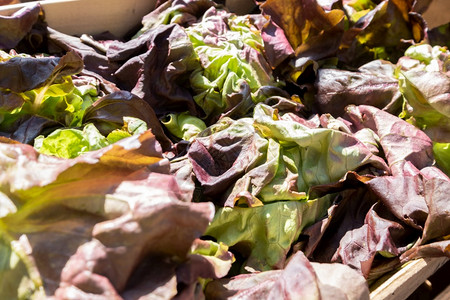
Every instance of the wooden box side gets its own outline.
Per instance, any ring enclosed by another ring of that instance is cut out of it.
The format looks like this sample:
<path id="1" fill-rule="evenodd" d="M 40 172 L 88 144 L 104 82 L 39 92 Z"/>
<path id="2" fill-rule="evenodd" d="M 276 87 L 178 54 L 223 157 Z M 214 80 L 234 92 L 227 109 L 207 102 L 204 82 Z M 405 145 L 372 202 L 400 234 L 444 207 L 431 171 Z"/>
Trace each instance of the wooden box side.
<path id="1" fill-rule="evenodd" d="M 91 34 L 97 34 L 105 31 L 109 31 L 115 35 L 121 37 L 140 24 L 142 17 L 154 9 L 156 0 L 129 0 L 125 1 L 121 0 L 47 0 L 41 1 L 31 2 L 0 7 L 0 15 L 8 16 L 21 9 L 39 2 L 44 9 L 46 20 L 50 27 L 67 34 L 74 35 L 80 35 L 84 33 Z"/>

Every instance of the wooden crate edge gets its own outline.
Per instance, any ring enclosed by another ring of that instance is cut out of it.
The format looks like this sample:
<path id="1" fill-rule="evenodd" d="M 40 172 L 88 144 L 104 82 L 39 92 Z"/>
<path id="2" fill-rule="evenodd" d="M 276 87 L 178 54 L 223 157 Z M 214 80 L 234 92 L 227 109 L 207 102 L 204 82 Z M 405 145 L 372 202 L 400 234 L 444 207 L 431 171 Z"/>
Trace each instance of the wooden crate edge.
<path id="1" fill-rule="evenodd" d="M 434 258 L 424 258 L 415 260 L 409 263 L 395 273 L 373 291 L 371 292 L 370 296 L 371 300 L 390 300 L 405 299 L 410 295 L 429 277 L 434 273 L 450 259 L 447 257 L 438 257 Z"/>

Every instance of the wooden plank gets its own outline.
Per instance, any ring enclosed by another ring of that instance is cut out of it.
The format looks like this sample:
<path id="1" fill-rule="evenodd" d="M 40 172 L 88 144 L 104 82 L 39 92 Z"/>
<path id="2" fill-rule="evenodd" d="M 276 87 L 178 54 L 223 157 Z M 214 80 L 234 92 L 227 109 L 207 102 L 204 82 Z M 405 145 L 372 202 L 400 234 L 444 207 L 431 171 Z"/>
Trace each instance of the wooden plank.
<path id="1" fill-rule="evenodd" d="M 8 5 L 0 7 L 0 15 L 10 15 L 22 8 L 33 4 L 39 1 L 45 12 L 46 16 L 46 20 L 50 27 L 67 34 L 74 35 L 80 35 L 84 33 L 93 34 L 109 31 L 119 37 L 121 37 L 140 23 L 143 16 L 153 10 L 157 0 L 53 0 L 45 0 L 12 5 Z"/>
<path id="2" fill-rule="evenodd" d="M 429 277 L 434 273 L 450 259 L 446 257 L 440 257 L 436 258 L 432 258 L 418 259 L 408 263 L 374 290 L 370 295 L 372 300 L 392 300 L 405 299 L 410 295 Z"/>
<path id="3" fill-rule="evenodd" d="M 50 26 L 64 33 L 75 35 L 80 35 L 84 33 L 93 34 L 108 30 L 118 36 L 122 36 L 139 23 L 142 17 L 154 8 L 156 0 L 51 0 L 47 0 L 2 6 L 0 8 L 0 15 L 10 15 L 21 8 L 29 5 L 32 3 L 39 2 L 45 8 L 47 20 Z M 438 25 L 444 24 L 450 21 L 450 14 L 446 13 L 450 8 L 450 1 L 446 0 L 433 0 L 430 5 L 424 16 L 431 28 Z M 246 13 L 255 7 L 254 1 L 250 0 L 226 0 L 226 3 L 230 10 L 241 14 Z"/>

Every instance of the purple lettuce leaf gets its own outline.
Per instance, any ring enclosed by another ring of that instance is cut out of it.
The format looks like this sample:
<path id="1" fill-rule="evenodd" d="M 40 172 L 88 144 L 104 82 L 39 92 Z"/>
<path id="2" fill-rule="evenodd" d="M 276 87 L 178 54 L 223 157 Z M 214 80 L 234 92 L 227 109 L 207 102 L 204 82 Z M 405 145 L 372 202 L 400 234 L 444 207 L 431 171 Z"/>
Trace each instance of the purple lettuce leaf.
<path id="1" fill-rule="evenodd" d="M 193 170 L 208 197 L 214 196 L 214 202 L 220 205 L 232 206 L 246 203 L 251 206 L 260 205 L 260 201 L 267 203 L 279 200 L 299 200 L 307 198 L 308 189 L 316 185 L 328 184 L 339 180 L 349 171 L 371 167 L 381 172 L 387 168 L 385 162 L 373 153 L 371 149 L 352 135 L 332 128 L 310 128 L 298 122 L 289 115 L 286 119 L 271 107 L 259 103 L 255 109 L 254 118 L 244 118 L 236 121 L 225 119 L 200 134 L 192 143 L 188 151 L 188 156 L 193 165 Z M 328 155 L 331 148 L 333 155 Z"/>
<path id="2" fill-rule="evenodd" d="M 264 42 L 265 56 L 268 62 L 274 70 L 276 68 L 292 55 L 294 54 L 294 50 L 288 40 L 283 30 L 275 23 L 271 20 L 268 20 L 263 26 L 262 24 L 261 36 Z"/>
<path id="3" fill-rule="evenodd" d="M 406 250 L 408 245 L 415 242 L 419 235 L 414 229 L 406 226 L 394 218 L 390 212 L 386 210 L 383 204 L 377 203 L 377 198 L 364 187 L 345 190 L 340 193 L 342 200 L 329 210 L 328 218 L 305 230 L 303 234 L 309 237 L 307 252 L 308 257 L 313 261 L 324 262 L 338 262 L 348 265 L 357 270 L 367 278 L 370 273 L 373 262 L 379 252 L 389 256 L 397 256 Z"/>
<path id="4" fill-rule="evenodd" d="M 401 254 L 400 259 L 402 263 L 413 259 L 427 257 L 438 257 L 445 256 L 450 257 L 450 241 L 446 238 L 450 233 L 450 215 L 448 207 L 447 194 L 450 184 L 450 178 L 444 178 L 434 177 L 427 180 L 425 179 L 423 196 L 428 207 L 429 212 L 425 224 L 421 238 L 414 247 Z"/>
<path id="5" fill-rule="evenodd" d="M 360 105 L 355 107 L 351 105 L 347 107 L 347 117 L 353 124 L 356 130 L 364 128 L 368 128 L 374 131 L 379 137 L 379 142 L 384 152 L 384 154 L 393 175 L 402 174 L 412 166 L 419 170 L 433 164 L 433 160 L 432 143 L 430 139 L 425 133 L 414 126 L 395 116 L 371 106 Z"/>
<path id="6" fill-rule="evenodd" d="M 450 215 L 448 203 L 448 192 L 450 185 L 450 178 L 442 178 L 432 177 L 434 178 L 427 179 L 424 186 L 425 191 L 424 196 L 426 202 L 429 210 L 429 214 L 424 227 L 421 244 L 450 235 Z M 450 256 L 450 253 L 446 254 Z"/>
<path id="7" fill-rule="evenodd" d="M 138 97 L 126 91 L 118 91 L 100 98 L 89 107 L 83 117 L 83 124 L 92 123 L 98 128 L 101 133 L 105 135 L 109 134 L 112 130 L 120 128 L 123 126 L 123 117 L 134 117 L 146 122 L 147 126 L 156 137 L 158 141 L 161 145 L 164 151 L 171 150 L 172 144 L 165 134 L 159 121 L 155 113 L 149 104 Z"/>
<path id="8" fill-rule="evenodd" d="M 377 60 L 361 66 L 357 72 L 337 69 L 332 69 L 322 68 L 318 70 L 315 85 L 316 91 L 315 96 L 315 100 L 313 104 L 314 110 L 320 113 L 329 113 L 336 117 L 345 115 L 345 107 L 351 104 L 356 105 L 370 105 L 387 111 L 393 114 L 398 114 L 401 110 L 402 101 L 397 79 L 394 76 L 395 65 L 385 61 Z"/>
<path id="9" fill-rule="evenodd" d="M 164 2 L 151 12 L 142 18 L 142 27 L 135 37 L 143 33 L 149 29 L 162 24 L 171 24 L 176 23 L 183 27 L 187 27 L 198 21 L 198 20 L 209 8 L 218 6 L 214 1 L 208 0 L 170 0 Z"/>
<path id="10" fill-rule="evenodd" d="M 218 211 L 206 234 L 230 246 L 238 248 L 242 247 L 247 250 L 239 250 L 247 260 L 246 265 L 258 270 L 265 270 L 280 266 L 304 227 L 321 218 L 328 208 L 335 192 L 340 190 L 319 191 L 316 187 L 337 182 L 349 171 L 380 174 L 388 168 L 385 162 L 368 147 L 349 133 L 332 128 L 340 121 L 322 120 L 329 128 L 308 127 L 297 121 L 290 114 L 286 119 L 274 109 L 266 105 L 258 104 L 255 109 L 254 118 L 244 118 L 237 120 L 224 119 L 199 134 L 194 140 L 188 150 L 188 157 L 192 164 L 193 171 L 203 190 L 205 196 L 224 208 Z M 292 213 L 285 213 L 287 207 Z"/>
<path id="11" fill-rule="evenodd" d="M 3 62 L 0 62 L 0 88 L 4 89 L 8 89 L 14 92 L 23 92 L 35 89 L 45 85 L 49 85 L 56 80 L 64 76 L 78 74 L 83 68 L 83 62 L 79 56 L 74 52 L 68 52 L 67 54 L 61 57 L 45 57 L 36 59 L 32 57 L 21 57 L 17 56 Z"/>
<path id="12" fill-rule="evenodd" d="M 17 45 L 31 30 L 34 24 L 38 22 L 39 18 L 42 17 L 42 13 L 41 8 L 39 4 L 34 5 L 29 7 L 25 7 L 10 16 L 0 16 L 0 49 L 11 49 L 17 46 Z"/>
<path id="13" fill-rule="evenodd" d="M 338 49 L 344 32 L 344 20 L 345 16 L 343 10 L 327 10 L 320 6 L 317 1 L 313 0 L 291 1 L 286 1 L 282 2 L 269 0 L 263 3 L 261 7 L 263 14 L 267 15 L 284 30 L 286 36 L 295 52 L 296 57 L 308 57 L 314 60 L 318 60 L 336 55 Z"/>
<path id="14" fill-rule="evenodd" d="M 223 299 L 253 299 L 257 298 L 272 299 L 292 299 L 297 298 L 320 299 L 329 299 L 330 296 L 334 299 L 369 299 L 369 291 L 365 280 L 358 274 L 347 266 L 336 264 L 326 264 L 310 263 L 302 252 L 296 252 L 292 257 L 283 270 L 276 270 L 257 273 L 239 275 L 230 279 L 224 279 L 213 281 L 207 285 L 205 292 L 206 298 Z"/>
<path id="15" fill-rule="evenodd" d="M 305 230 L 303 234 L 309 237 L 306 252 L 312 259 L 324 262 L 334 261 L 345 263 L 360 271 L 364 276 L 372 279 L 398 266 L 400 255 L 405 256 L 402 261 L 420 256 L 420 250 L 416 249 L 425 243 L 433 242 L 424 248 L 438 255 L 448 255 L 439 244 L 439 240 L 448 235 L 449 231 L 448 211 L 444 205 L 446 197 L 443 193 L 450 181 L 438 168 L 432 167 L 433 161 L 431 140 L 421 131 L 412 125 L 388 113 L 370 106 L 349 106 L 347 110 L 349 119 L 353 122 L 352 130 L 356 131 L 368 128 L 378 135 L 380 144 L 391 169 L 391 176 L 380 176 L 367 180 L 350 177 L 350 183 L 356 179 L 360 182 L 351 189 L 348 184 L 324 187 L 336 192 L 341 188 L 341 200 L 330 208 L 328 218 Z M 392 257 L 391 261 L 382 256 Z M 318 187 L 314 188 L 324 194 Z M 432 246 L 436 242 L 436 249 Z"/>
<path id="16" fill-rule="evenodd" d="M 0 265 L 0 277 L 18 278 L 14 283 L 1 291 L 1 295 L 45 295 L 49 297 L 74 298 L 98 297 L 112 299 L 136 299 L 136 295 L 174 295 L 183 291 L 183 286 L 177 286 L 177 269 L 189 259 L 188 254 L 195 240 L 203 233 L 214 214 L 214 208 L 211 203 L 186 203 L 174 177 L 169 174 L 169 162 L 162 158 L 161 149 L 155 138 L 149 131 L 139 136 L 134 136 L 102 149 L 70 160 L 65 160 L 39 155 L 32 147 L 21 144 L 0 144 L 0 150 L 3 154 L 1 163 L 0 190 L 2 232 L 1 247 L 2 257 L 19 256 L 21 265 L 7 264 Z M 213 263 L 202 262 L 198 267 L 195 260 L 191 263 L 202 274 L 202 269 L 217 270 Z M 217 277 L 228 272 L 218 265 Z M 156 266 L 163 268 L 157 272 L 150 272 Z M 146 275 L 136 277 L 135 272 Z"/>
<path id="17" fill-rule="evenodd" d="M 9 136 L 10 138 L 15 140 L 21 143 L 28 144 L 33 144 L 35 138 L 39 135 L 45 132 L 51 131 L 61 126 L 59 123 L 55 121 L 41 116 L 34 115 L 19 123 L 21 124 L 10 134 L 4 134 Z"/>
<path id="18" fill-rule="evenodd" d="M 439 241 L 426 244 L 414 247 L 404 253 L 400 257 L 400 262 L 404 263 L 411 260 L 419 258 L 441 257 L 445 256 L 450 257 L 450 240 L 442 240 L 444 241 Z"/>
<path id="19" fill-rule="evenodd" d="M 358 188 L 349 188 L 341 191 L 339 200 L 328 209 L 328 216 L 325 220 L 321 221 L 309 228 L 306 228 L 303 234 L 309 238 L 305 254 L 314 261 L 321 262 L 332 262 L 332 259 L 338 248 L 341 240 L 347 233 L 364 226 L 365 215 L 377 200 L 362 187 Z"/>
<path id="20" fill-rule="evenodd" d="M 208 197 L 223 194 L 237 179 L 241 177 L 250 166 L 260 163 L 264 160 L 264 154 L 262 150 L 266 146 L 267 142 L 254 131 L 251 121 L 240 120 L 236 122 L 229 119 L 223 119 L 200 134 L 191 144 L 188 151 L 188 157 L 192 164 L 193 170 L 197 179 L 202 184 L 203 190 L 203 194 Z"/>
<path id="21" fill-rule="evenodd" d="M 403 261 L 416 257 L 417 248 L 430 241 L 438 241 L 450 233 L 448 211 L 445 205 L 446 198 L 442 191 L 447 190 L 450 180 L 445 177 L 429 177 L 425 175 L 431 171 L 424 169 L 424 173 L 413 175 L 382 176 L 369 179 L 348 177 L 338 186 L 327 186 L 332 191 L 343 190 L 339 192 L 341 200 L 333 205 L 328 212 L 328 218 L 317 223 L 304 231 L 302 235 L 310 237 L 306 245 L 305 252 L 312 260 L 323 262 L 339 262 L 349 265 L 358 270 L 366 277 L 371 278 L 377 277 L 399 265 L 399 260 L 393 264 L 385 258 L 404 256 Z M 436 245 L 435 255 L 449 255 L 442 250 L 437 242 L 432 242 L 426 249 L 431 249 Z M 376 270 L 372 271 L 372 266 L 376 266 Z"/>
<path id="22" fill-rule="evenodd" d="M 174 24 L 170 25 L 161 25 L 144 33 L 137 38 L 125 43 L 117 42 L 109 46 L 107 54 L 109 61 L 120 62 L 121 66 L 114 74 L 119 87 L 129 90 L 150 104 L 158 117 L 174 112 L 189 111 L 192 115 L 196 115 L 196 107 L 188 88 L 189 84 L 189 73 L 198 67 L 199 63 L 186 33 L 179 25 Z"/>
<path id="23" fill-rule="evenodd" d="M 96 73 L 98 77 L 104 78 L 109 81 L 115 82 L 114 73 L 119 67 L 118 64 L 107 59 L 105 49 L 100 50 L 84 42 L 81 38 L 65 34 L 51 28 L 48 28 L 48 32 L 47 37 L 49 41 L 48 44 L 48 50 L 50 53 L 59 54 L 72 51 L 78 54 L 83 60 L 84 66 L 86 70 Z"/>
<path id="24" fill-rule="evenodd" d="M 295 51 L 295 61 L 291 77 L 293 81 L 297 81 L 297 74 L 305 68 L 304 59 L 316 61 L 332 57 L 338 57 L 339 63 L 346 66 L 357 67 L 375 59 L 380 58 L 394 62 L 401 57 L 411 41 L 420 42 L 426 37 L 426 25 L 421 15 L 413 11 L 414 0 L 391 0 L 377 1 L 378 6 L 371 3 L 340 2 L 334 1 L 303 0 L 299 1 L 278 2 L 274 1 L 265 1 L 260 7 L 264 15 L 268 15 L 275 23 L 283 29 L 290 44 Z"/>
<path id="25" fill-rule="evenodd" d="M 340 244 L 333 257 L 332 261 L 340 262 L 350 266 L 360 271 L 366 278 L 369 277 L 371 267 L 376 256 L 380 252 L 383 256 L 394 257 L 399 255 L 411 246 L 409 245 L 417 239 L 417 235 L 414 230 L 395 220 L 389 212 L 385 210 L 382 204 L 376 204 L 369 209 L 365 216 L 364 224 L 362 226 L 349 231 L 340 239 Z"/>
<path id="26" fill-rule="evenodd" d="M 422 178 L 419 176 L 385 176 L 375 178 L 367 183 L 368 187 L 376 194 L 384 205 L 400 220 L 401 220 L 410 226 L 419 230 L 423 230 L 429 212 L 427 205 L 423 196 L 424 190 Z M 389 194 L 389 198 L 385 196 Z"/>

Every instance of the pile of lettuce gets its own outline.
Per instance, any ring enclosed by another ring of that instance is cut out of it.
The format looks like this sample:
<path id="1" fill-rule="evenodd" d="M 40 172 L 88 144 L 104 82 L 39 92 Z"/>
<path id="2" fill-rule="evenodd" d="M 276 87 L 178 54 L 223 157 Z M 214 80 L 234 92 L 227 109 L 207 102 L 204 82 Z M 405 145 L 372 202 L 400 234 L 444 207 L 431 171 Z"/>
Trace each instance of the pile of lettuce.
<path id="1" fill-rule="evenodd" d="M 9 17 L 0 17 L 0 240 L 0 299 L 251 299 L 256 298 L 369 299 L 369 286 L 406 262 L 421 257 L 450 256 L 450 216 L 447 193 L 450 188 L 450 82 L 449 24 L 430 30 L 420 14 L 424 10 L 412 0 L 303 0 L 267 1 L 258 3 L 252 15 L 236 15 L 212 0 L 159 0 L 155 9 L 143 18 L 140 30 L 120 39 L 107 33 L 96 36 L 71 37 L 47 26 L 40 5 L 31 6 Z"/>

